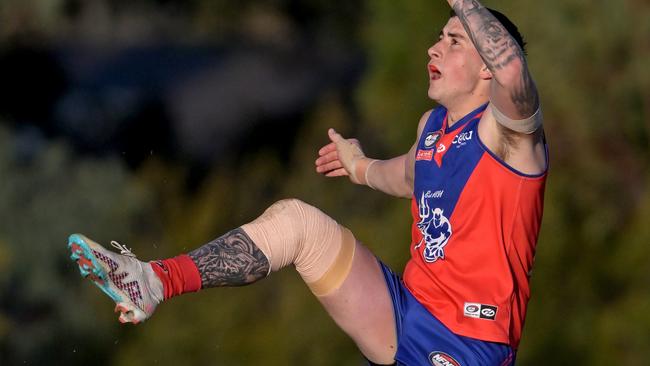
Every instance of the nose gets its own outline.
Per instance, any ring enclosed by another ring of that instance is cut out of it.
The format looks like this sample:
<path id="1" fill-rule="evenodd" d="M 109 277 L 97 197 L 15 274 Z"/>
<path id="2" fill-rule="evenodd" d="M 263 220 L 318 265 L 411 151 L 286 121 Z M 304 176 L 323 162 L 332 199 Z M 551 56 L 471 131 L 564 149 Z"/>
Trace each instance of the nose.
<path id="1" fill-rule="evenodd" d="M 431 59 L 438 59 L 441 57 L 441 53 L 439 45 L 440 43 L 440 41 L 438 41 L 429 48 L 427 53 Z"/>

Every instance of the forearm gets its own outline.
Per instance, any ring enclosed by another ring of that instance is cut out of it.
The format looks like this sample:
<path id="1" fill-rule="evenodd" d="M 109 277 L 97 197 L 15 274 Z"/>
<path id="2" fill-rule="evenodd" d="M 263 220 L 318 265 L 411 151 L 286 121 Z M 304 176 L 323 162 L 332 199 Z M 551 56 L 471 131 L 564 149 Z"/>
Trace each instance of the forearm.
<path id="1" fill-rule="evenodd" d="M 365 184 L 374 189 L 396 197 L 405 198 L 411 198 L 413 190 L 412 183 L 405 172 L 406 166 L 405 162 L 406 154 L 389 160 L 377 160 L 369 159 L 365 162 L 366 166 L 364 173 L 364 180 Z"/>
<path id="2" fill-rule="evenodd" d="M 505 112 L 511 112 L 508 107 L 512 107 L 512 117 L 529 117 L 536 111 L 538 104 L 537 92 L 533 81 L 529 73 L 524 53 L 517 42 L 493 14 L 476 0 L 447 0 L 458 17 L 487 67 L 491 71 L 493 78 L 493 83 L 491 99 L 506 101 L 509 103 L 499 103 L 501 108 L 506 107 Z"/>

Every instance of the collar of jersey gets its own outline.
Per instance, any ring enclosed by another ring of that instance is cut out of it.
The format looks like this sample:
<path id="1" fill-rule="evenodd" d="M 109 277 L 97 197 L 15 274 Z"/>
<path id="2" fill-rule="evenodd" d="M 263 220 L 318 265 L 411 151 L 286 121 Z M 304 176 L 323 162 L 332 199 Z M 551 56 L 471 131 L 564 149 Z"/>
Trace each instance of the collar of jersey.
<path id="1" fill-rule="evenodd" d="M 460 120 L 454 124 L 451 128 L 448 126 L 448 111 L 446 112 L 444 120 L 445 133 L 453 131 L 466 125 L 470 121 L 474 119 L 478 114 L 483 112 L 487 107 L 488 103 L 485 103 L 471 112 L 466 115 Z"/>

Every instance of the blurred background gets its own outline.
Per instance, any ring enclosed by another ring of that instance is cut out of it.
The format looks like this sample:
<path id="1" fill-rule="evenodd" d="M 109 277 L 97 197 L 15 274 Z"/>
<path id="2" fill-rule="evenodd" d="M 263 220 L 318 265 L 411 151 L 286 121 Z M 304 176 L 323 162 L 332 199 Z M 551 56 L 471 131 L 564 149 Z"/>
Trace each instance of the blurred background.
<path id="1" fill-rule="evenodd" d="M 427 51 L 449 15 L 445 1 L 203 0 L 0 0 L 0 365 L 176 365 L 362 365 L 362 359 L 350 340 L 336 327 L 292 270 L 283 271 L 250 287 L 212 290 L 176 298 L 159 308 L 152 320 L 138 327 L 118 325 L 111 301 L 80 276 L 66 249 L 67 235 L 79 231 L 105 244 L 114 239 L 130 247 L 143 259 L 164 258 L 188 251 L 253 218 L 278 198 L 297 197 L 317 206 L 347 226 L 385 262 L 400 272 L 407 260 L 410 222 L 409 202 L 388 197 L 340 179 L 325 179 L 315 173 L 313 162 L 330 126 L 361 140 L 368 156 L 385 159 L 405 152 L 413 142 L 420 114 L 434 106 L 427 98 Z M 547 186 L 545 215 L 532 282 L 533 294 L 517 364 L 521 365 L 646 365 L 650 363 L 650 142 L 650 2 L 642 0 L 598 1 L 575 0 L 495 1 L 484 2 L 510 15 L 529 42 L 529 63 L 541 93 L 552 166 Z"/>

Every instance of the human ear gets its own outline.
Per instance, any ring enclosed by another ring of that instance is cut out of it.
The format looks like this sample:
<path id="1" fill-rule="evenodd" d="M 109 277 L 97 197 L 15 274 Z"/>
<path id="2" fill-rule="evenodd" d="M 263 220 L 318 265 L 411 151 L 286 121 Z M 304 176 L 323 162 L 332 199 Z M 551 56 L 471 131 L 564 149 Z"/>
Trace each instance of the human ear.
<path id="1" fill-rule="evenodd" d="M 493 76 L 491 72 L 488 67 L 484 64 L 483 65 L 479 73 L 479 77 L 483 80 L 490 80 L 494 77 Z"/>

